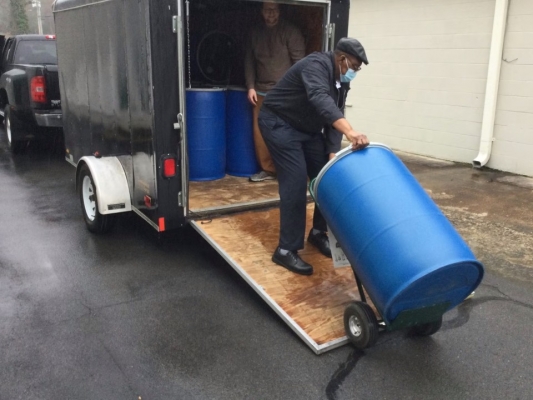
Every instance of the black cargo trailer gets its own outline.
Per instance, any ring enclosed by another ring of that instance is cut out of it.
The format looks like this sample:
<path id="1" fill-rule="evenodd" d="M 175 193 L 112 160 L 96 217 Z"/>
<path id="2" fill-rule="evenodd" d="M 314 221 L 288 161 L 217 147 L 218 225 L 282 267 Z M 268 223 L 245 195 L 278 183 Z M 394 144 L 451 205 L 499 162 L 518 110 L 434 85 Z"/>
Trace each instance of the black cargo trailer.
<path id="1" fill-rule="evenodd" d="M 269 262 L 278 228 L 277 204 L 279 200 L 276 181 L 252 184 L 246 178 L 226 175 L 219 179 L 207 181 L 191 181 L 190 176 L 191 161 L 211 163 L 211 155 L 193 154 L 187 145 L 191 137 L 190 127 L 194 118 L 205 119 L 201 112 L 191 115 L 187 111 L 187 96 L 197 91 L 208 93 L 244 86 L 244 54 L 248 31 L 259 21 L 261 2 L 251 0 L 56 0 L 54 10 L 66 153 L 66 160 L 76 167 L 76 182 L 87 227 L 94 233 L 108 231 L 119 213 L 134 212 L 160 232 L 192 224 L 317 354 L 347 342 L 341 321 L 344 305 L 358 296 L 350 270 L 334 270 L 329 261 L 311 249 L 304 250 L 316 268 L 323 264 L 325 273 L 320 279 L 297 280 L 294 290 L 288 284 L 296 277 Z M 284 17 L 299 27 L 305 37 L 307 53 L 330 49 L 342 37 L 347 36 L 349 0 L 280 1 Z M 320 307 L 311 300 L 313 291 L 322 291 L 327 280 L 336 289 L 326 301 L 321 294 Z M 309 295 L 288 301 L 278 297 L 281 286 L 285 295 L 292 290 Z M 211 223 L 198 223 L 207 217 Z"/>

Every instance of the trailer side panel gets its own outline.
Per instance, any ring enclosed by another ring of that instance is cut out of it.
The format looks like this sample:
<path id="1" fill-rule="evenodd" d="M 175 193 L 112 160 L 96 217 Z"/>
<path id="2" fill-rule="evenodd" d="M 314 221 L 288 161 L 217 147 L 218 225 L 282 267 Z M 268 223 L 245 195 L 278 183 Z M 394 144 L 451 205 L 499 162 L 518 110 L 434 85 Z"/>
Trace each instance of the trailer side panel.
<path id="1" fill-rule="evenodd" d="M 157 186 L 157 212 L 155 216 L 159 222 L 163 217 L 165 230 L 181 226 L 185 223 L 183 207 L 179 205 L 178 195 L 182 187 L 180 164 L 179 131 L 174 128 L 179 111 L 178 94 L 178 68 L 177 45 L 177 34 L 173 32 L 173 16 L 177 14 L 177 1 L 165 0 L 150 0 L 150 28 L 153 95 L 154 123 L 154 139 Z M 163 177 L 162 169 L 164 157 L 175 157 L 176 175 L 169 179 Z"/>

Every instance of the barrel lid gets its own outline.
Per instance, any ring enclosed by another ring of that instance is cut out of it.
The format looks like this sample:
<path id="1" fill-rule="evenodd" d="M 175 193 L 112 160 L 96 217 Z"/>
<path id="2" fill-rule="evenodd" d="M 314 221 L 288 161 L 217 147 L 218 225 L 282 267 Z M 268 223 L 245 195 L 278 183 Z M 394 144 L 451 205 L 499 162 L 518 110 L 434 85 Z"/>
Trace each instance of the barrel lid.
<path id="1" fill-rule="evenodd" d="M 340 160 L 353 152 L 351 145 L 350 145 L 336 153 L 334 158 L 329 161 L 322 169 L 317 176 L 314 184 L 312 190 L 316 195 L 317 189 L 322 178 L 325 174 L 334 164 Z M 383 144 L 375 142 L 371 142 L 367 147 L 369 148 L 374 147 L 383 148 L 392 152 L 391 148 Z M 315 201 L 318 205 L 318 203 L 315 197 Z"/>
<path id="2" fill-rule="evenodd" d="M 220 91 L 224 91 L 227 89 L 223 88 L 187 88 L 186 91 L 199 92 L 203 92 Z"/>

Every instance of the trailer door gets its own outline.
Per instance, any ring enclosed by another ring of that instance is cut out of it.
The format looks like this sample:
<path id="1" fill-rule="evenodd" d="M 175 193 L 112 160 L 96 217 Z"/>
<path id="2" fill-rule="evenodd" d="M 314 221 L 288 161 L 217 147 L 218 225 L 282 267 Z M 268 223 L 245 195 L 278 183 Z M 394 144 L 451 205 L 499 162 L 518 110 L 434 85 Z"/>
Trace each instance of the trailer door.
<path id="1" fill-rule="evenodd" d="M 188 169 L 187 146 L 186 121 L 185 122 L 186 108 L 185 91 L 186 85 L 185 80 L 186 66 L 186 62 L 184 42 L 185 34 L 184 30 L 185 18 L 188 13 L 185 11 L 185 3 L 188 9 L 188 1 L 177 0 L 177 14 L 174 18 L 173 23 L 173 29 L 177 36 L 177 52 L 178 74 L 178 92 L 179 106 L 177 120 L 175 127 L 178 131 L 180 145 L 181 175 L 182 189 L 178 196 L 179 205 L 184 209 L 185 214 L 187 214 L 188 206 Z"/>

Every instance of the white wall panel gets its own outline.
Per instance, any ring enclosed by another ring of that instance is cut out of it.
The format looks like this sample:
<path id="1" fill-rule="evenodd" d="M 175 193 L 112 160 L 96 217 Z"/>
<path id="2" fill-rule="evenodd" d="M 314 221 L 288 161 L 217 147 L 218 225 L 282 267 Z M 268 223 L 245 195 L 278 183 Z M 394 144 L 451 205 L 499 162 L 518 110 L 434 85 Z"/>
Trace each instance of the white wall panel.
<path id="1" fill-rule="evenodd" d="M 533 81 L 506 80 L 501 80 L 500 82 L 499 95 L 506 96 L 513 96 L 530 97 L 533 92 Z"/>
<path id="2" fill-rule="evenodd" d="M 509 5 L 509 11 L 500 80 L 500 86 L 495 124 L 494 139 L 492 154 L 488 166 L 494 168 L 528 176 L 533 176 L 533 0 L 510 0 Z"/>
<path id="3" fill-rule="evenodd" d="M 353 83 L 348 102 L 351 106 L 345 114 L 357 129 L 367 134 L 372 141 L 381 141 L 399 150 L 462 162 L 471 162 L 478 152 L 494 12 L 495 0 L 351 0 L 349 35 L 358 38 L 366 49 L 370 64 L 364 67 Z M 526 27 L 527 22 L 520 22 Z"/>

